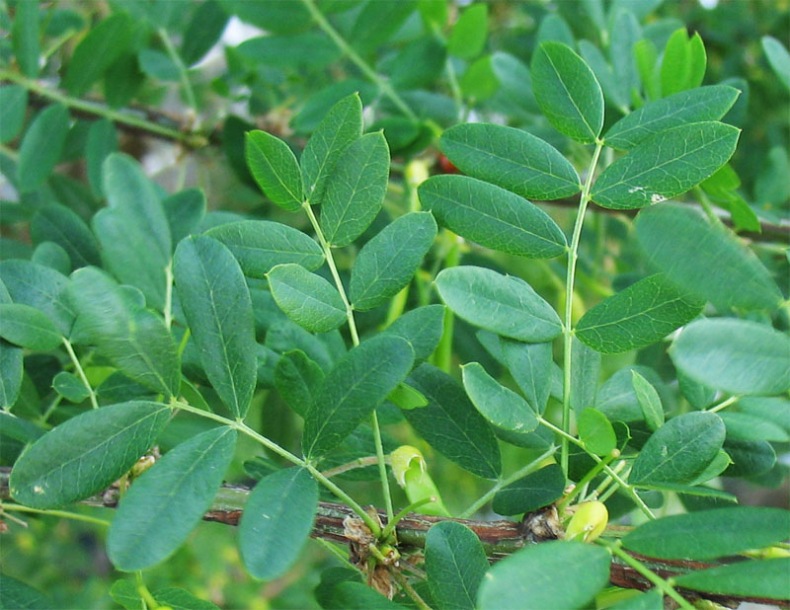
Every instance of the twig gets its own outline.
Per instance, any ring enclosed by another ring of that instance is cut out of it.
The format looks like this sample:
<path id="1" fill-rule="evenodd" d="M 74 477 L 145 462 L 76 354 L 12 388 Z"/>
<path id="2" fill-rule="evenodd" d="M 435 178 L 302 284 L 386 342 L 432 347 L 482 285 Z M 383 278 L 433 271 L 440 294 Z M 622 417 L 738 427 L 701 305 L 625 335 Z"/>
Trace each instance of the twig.
<path id="1" fill-rule="evenodd" d="M 412 513 L 400 521 L 396 529 L 401 553 L 414 552 L 424 548 L 428 530 L 438 522 L 450 520 L 468 526 L 480 539 L 490 560 L 497 561 L 533 543 L 540 543 L 556 537 L 544 535 L 540 530 L 524 526 L 528 521 L 535 522 L 535 513 L 529 514 L 532 519 L 519 522 L 505 520 L 491 521 L 480 521 L 430 516 Z M 312 533 L 312 537 L 346 544 L 350 541 L 344 535 L 344 518 L 357 516 L 353 510 L 342 504 L 320 501 Z M 204 516 L 204 520 L 234 526 L 238 525 L 250 489 L 242 486 L 223 485 L 211 507 Z M 693 571 L 710 568 L 718 564 L 702 562 L 661 560 L 628 553 L 664 579 Z M 624 588 L 646 590 L 654 586 L 643 575 L 616 555 L 610 567 L 610 580 L 612 584 Z M 743 602 L 760 603 L 790 609 L 790 603 L 779 600 L 741 596 L 725 596 L 695 592 L 676 588 L 686 599 L 696 599 L 701 597 L 724 604 L 736 605 Z M 83 501 L 84 504 L 115 509 L 119 500 L 119 489 L 111 488 L 102 493 Z M 0 500 L 4 501 L 10 499 L 8 483 L 11 469 L 3 466 L 0 470 Z M 382 522 L 386 524 L 386 512 L 379 510 L 378 515 Z"/>

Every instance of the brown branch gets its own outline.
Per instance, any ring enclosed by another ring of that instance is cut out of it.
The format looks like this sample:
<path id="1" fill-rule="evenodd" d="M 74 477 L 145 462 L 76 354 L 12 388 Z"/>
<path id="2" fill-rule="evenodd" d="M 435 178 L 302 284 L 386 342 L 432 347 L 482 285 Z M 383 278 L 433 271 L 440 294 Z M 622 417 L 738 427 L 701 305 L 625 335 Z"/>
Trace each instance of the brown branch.
<path id="1" fill-rule="evenodd" d="M 445 518 L 411 513 L 401 520 L 395 529 L 400 553 L 413 553 L 424 548 L 427 533 L 431 526 L 442 521 L 451 520 L 469 527 L 478 537 L 491 561 L 499 560 L 526 546 L 559 538 L 562 534 L 553 523 L 553 506 L 529 514 L 520 522 L 506 520 L 484 521 Z M 320 501 L 311 536 L 344 544 L 349 543 L 344 522 L 346 518 L 357 516 L 350 508 L 342 504 Z M 204 520 L 234 526 L 238 525 L 250 488 L 225 484 L 219 491 L 211 507 L 204 516 Z M 660 560 L 631 553 L 664 579 L 697 570 L 709 568 L 720 564 L 701 562 Z M 654 586 L 632 568 L 613 557 L 610 572 L 610 583 L 623 588 L 647 590 Z M 790 608 L 790 603 L 778 600 L 741 596 L 724 596 L 677 589 L 683 596 L 690 599 L 705 598 L 733 608 L 743 601 Z M 115 509 L 119 501 L 119 489 L 112 487 L 102 493 L 81 502 L 88 505 Z M 10 468 L 2 467 L 0 471 L 0 501 L 11 500 L 9 488 Z M 378 515 L 381 522 L 386 524 L 386 514 L 379 510 Z"/>

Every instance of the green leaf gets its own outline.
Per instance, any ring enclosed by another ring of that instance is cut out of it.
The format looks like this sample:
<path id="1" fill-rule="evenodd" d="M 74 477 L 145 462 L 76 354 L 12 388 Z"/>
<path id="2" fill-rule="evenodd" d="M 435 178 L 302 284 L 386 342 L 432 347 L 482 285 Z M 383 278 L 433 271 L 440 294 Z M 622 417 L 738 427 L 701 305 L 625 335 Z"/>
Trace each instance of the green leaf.
<path id="1" fill-rule="evenodd" d="M 664 610 L 663 593 L 657 588 L 653 588 L 646 592 L 634 594 L 619 602 L 609 607 L 612 610 Z"/>
<path id="2" fill-rule="evenodd" d="M 191 66 L 199 62 L 219 40 L 229 20 L 229 16 L 222 8 L 219 2 L 213 0 L 209 0 L 196 7 L 186 27 L 180 51 L 181 58 L 186 66 Z"/>
<path id="3" fill-rule="evenodd" d="M 117 569 L 124 571 L 140 570 L 163 561 L 179 547 L 202 518 L 214 499 L 233 456 L 237 434 L 235 430 L 227 427 L 218 427 L 198 434 L 168 452 L 140 476 L 123 496 L 108 532 L 107 545 L 108 556 Z"/>
<path id="4" fill-rule="evenodd" d="M 24 354 L 22 349 L 11 345 L 4 341 L 0 341 L 0 407 L 6 409 L 14 405 L 18 400 L 22 384 L 24 371 L 23 368 Z"/>
<path id="5" fill-rule="evenodd" d="M 599 135 L 603 126 L 604 110 L 604 102 L 601 88 L 589 66 L 571 49 L 562 43 L 550 41 L 541 43 L 532 59 L 531 68 L 533 89 L 538 103 L 544 115 L 557 130 L 573 139 L 583 143 L 593 143 Z"/>
<path id="6" fill-rule="evenodd" d="M 572 371 L 570 393 L 570 406 L 577 413 L 594 405 L 601 371 L 601 355 L 584 344 L 574 336 L 572 340 L 571 353 Z"/>
<path id="7" fill-rule="evenodd" d="M 530 545 L 493 566 L 484 580 L 479 592 L 478 607 L 482 610 L 501 610 L 505 608 L 519 608 L 523 610 L 544 610 L 548 608 L 560 608 L 572 610 L 585 608 L 609 582 L 610 554 L 603 548 L 579 542 L 552 541 L 536 545 Z M 573 577 L 568 579 L 568 566 L 573 566 Z"/>
<path id="8" fill-rule="evenodd" d="M 340 156 L 347 147 L 361 136 L 363 127 L 361 98 L 355 93 L 337 102 L 329 111 L 313 133 L 302 154 L 300 160 L 304 192 L 311 205 L 322 203 L 327 179 L 334 170 Z"/>
<path id="9" fill-rule="evenodd" d="M 126 610 L 146 610 L 146 606 L 138 589 L 136 583 L 128 579 L 115 581 L 111 587 L 109 593 L 112 599 Z"/>
<path id="10" fill-rule="evenodd" d="M 445 175 L 432 177 L 419 187 L 419 195 L 424 208 L 433 212 L 440 224 L 465 237 L 486 247 L 511 254 L 536 258 L 551 258 L 563 254 L 566 249 L 565 236 L 555 222 L 542 210 L 527 200 L 497 186 L 470 177 Z"/>
<path id="11" fill-rule="evenodd" d="M 724 422 L 715 414 L 707 412 L 691 412 L 670 419 L 650 437 L 635 460 L 628 480 L 633 485 L 650 484 L 660 486 L 661 483 L 690 483 L 715 459 L 723 445 L 725 434 Z"/>
<path id="12" fill-rule="evenodd" d="M 424 395 L 429 401 L 428 406 L 403 412 L 405 417 L 421 437 L 437 451 L 469 472 L 488 479 L 498 478 L 501 468 L 501 458 L 496 439 L 491 428 L 467 397 L 462 386 L 451 377 L 431 365 L 423 364 L 412 372 L 407 382 Z"/>
<path id="13" fill-rule="evenodd" d="M 677 577 L 674 582 L 680 587 L 727 596 L 757 597 L 784 601 L 790 598 L 790 586 L 786 575 L 790 572 L 790 557 L 766 560 L 741 562 L 694 572 Z"/>
<path id="14" fill-rule="evenodd" d="M 302 350 L 294 350 L 284 353 L 277 363 L 274 374 L 274 385 L 288 406 L 298 414 L 304 417 L 314 403 L 317 392 L 324 380 L 324 373 L 318 364 L 312 360 Z"/>
<path id="15" fill-rule="evenodd" d="M 790 442 L 790 434 L 778 423 L 762 417 L 740 412 L 724 411 L 719 414 L 723 421 L 727 430 L 727 438 L 742 441 L 756 441 L 763 440 L 775 442 Z"/>
<path id="16" fill-rule="evenodd" d="M 67 109 L 61 105 L 57 104 L 49 106 L 36 115 L 24 135 L 20 144 L 17 168 L 17 187 L 22 192 L 33 191 L 42 185 L 50 175 L 61 157 L 69 127 L 69 117 Z"/>
<path id="17" fill-rule="evenodd" d="M 740 90 L 724 85 L 702 87 L 677 93 L 665 98 L 649 103 L 615 123 L 607 132 L 604 139 L 607 146 L 622 150 L 630 150 L 649 137 L 671 128 L 698 122 L 716 121 L 722 118 L 733 105 L 740 94 Z"/>
<path id="18" fill-rule="evenodd" d="M 440 143 L 442 150 L 454 164 L 465 174 L 494 184 L 524 197 L 551 200 L 574 195 L 581 190 L 580 180 L 574 168 L 561 153 L 549 144 L 523 130 L 492 124 L 469 123 L 457 125 L 443 132 Z"/>
<path id="19" fill-rule="evenodd" d="M 318 505 L 318 485 L 307 470 L 302 468 L 288 468 L 274 473 L 260 480 L 248 497 L 239 526 L 239 544 L 244 564 L 253 577 L 264 580 L 271 580 L 283 575 L 297 559 L 310 534 Z"/>
<path id="20" fill-rule="evenodd" d="M 86 387 L 82 380 L 74 374 L 65 371 L 61 371 L 52 379 L 52 388 L 61 396 L 67 400 L 76 404 L 80 403 L 87 399 L 90 395 L 90 388 Z"/>
<path id="21" fill-rule="evenodd" d="M 529 342 L 541 342 L 548 341 L 561 334 L 562 326 L 559 317 L 553 308 L 534 291 L 528 283 L 514 276 L 506 276 L 489 269 L 471 266 L 444 269 L 436 278 L 436 286 L 443 301 L 461 318 L 475 325 L 507 337 Z"/>
<path id="22" fill-rule="evenodd" d="M 138 55 L 138 60 L 141 71 L 146 75 L 153 79 L 165 82 L 176 82 L 180 79 L 181 73 L 178 66 L 169 55 L 161 51 L 150 49 L 142 49 Z"/>
<path id="23" fill-rule="evenodd" d="M 40 5 L 36 2 L 22 2 L 15 6 L 15 11 L 11 34 L 11 42 L 17 62 L 23 74 L 31 78 L 36 78 L 39 73 L 39 60 L 41 52 L 40 46 L 39 19 Z"/>
<path id="24" fill-rule="evenodd" d="M 406 610 L 405 606 L 393 602 L 367 585 L 357 582 L 342 582 L 331 590 L 324 608 L 348 610 Z"/>
<path id="25" fill-rule="evenodd" d="M 729 318 L 702 319 L 685 327 L 670 349 L 670 355 L 676 367 L 690 378 L 707 386 L 733 394 L 766 395 L 779 394 L 790 389 L 790 338 L 785 334 L 758 322 Z"/>
<path id="26" fill-rule="evenodd" d="M 206 197 L 202 190 L 191 188 L 176 193 L 162 200 L 162 205 L 169 225 L 172 241 L 176 244 L 196 230 L 206 214 Z"/>
<path id="27" fill-rule="evenodd" d="M 666 517 L 642 524 L 623 538 L 623 546 L 631 551 L 657 558 L 671 559 L 704 560 L 733 555 L 746 551 L 770 546 L 784 541 L 790 528 L 790 511 L 774 508 L 745 506 L 710 510 Z M 737 532 L 737 536 L 723 536 L 721 532 Z"/>
<path id="28" fill-rule="evenodd" d="M 535 412 L 541 413 L 545 410 L 549 397 L 551 385 L 551 370 L 553 362 L 551 342 L 530 344 L 502 339 L 500 342 L 505 366 Z"/>
<path id="29" fill-rule="evenodd" d="M 408 341 L 415 353 L 415 361 L 427 360 L 437 347 L 444 331 L 444 324 L 445 308 L 441 305 L 435 304 L 417 308 L 402 315 L 383 331 L 388 334 L 400 337 Z"/>
<path id="30" fill-rule="evenodd" d="M 413 364 L 414 354 L 410 346 L 404 339 L 384 334 L 365 341 L 351 350 L 336 363 L 326 376 L 306 416 L 303 441 L 304 453 L 309 458 L 318 457 L 340 444 L 406 377 Z"/>
<path id="31" fill-rule="evenodd" d="M 169 607 L 172 610 L 220 610 L 218 606 L 208 601 L 200 599 L 188 591 L 179 588 L 171 587 L 163 589 L 158 589 L 153 592 L 153 596 L 160 605 Z"/>
<path id="32" fill-rule="evenodd" d="M 664 204 L 641 211 L 635 223 L 638 240 L 650 263 L 665 273 L 668 279 L 690 293 L 711 301 L 719 310 L 734 307 L 750 309 L 773 309 L 782 301 L 782 295 L 769 273 L 756 256 L 730 232 L 709 223 L 696 211 L 680 205 Z"/>
<path id="33" fill-rule="evenodd" d="M 129 378 L 168 398 L 177 394 L 180 382 L 180 364 L 174 339 L 161 318 L 149 310 L 143 309 L 143 303 L 133 301 L 129 296 L 128 287 L 120 287 L 104 273 L 91 266 L 76 271 L 72 276 L 67 295 L 79 314 L 71 331 L 72 342 L 95 345 L 100 353 L 107 358 Z"/>
<path id="34" fill-rule="evenodd" d="M 587 345 L 602 353 L 616 353 L 641 348 L 659 341 L 694 318 L 702 311 L 703 303 L 680 290 L 660 273 L 640 280 L 622 291 L 600 302 L 581 317 L 576 329 L 576 336 Z"/>
<path id="35" fill-rule="evenodd" d="M 5 609 L 26 610 L 46 610 L 54 606 L 51 600 L 35 589 L 20 581 L 5 574 L 0 574 L 0 579 L 2 582 L 2 587 L 0 587 L 0 607 Z"/>
<path id="36" fill-rule="evenodd" d="M 101 259 L 98 244 L 92 232 L 79 216 L 68 207 L 58 204 L 50 204 L 40 208 L 31 221 L 30 230 L 34 241 L 39 244 L 46 241 L 52 242 L 62 247 L 68 255 L 71 264 L 76 268 L 88 265 L 101 265 Z"/>
<path id="37" fill-rule="evenodd" d="M 257 70 L 264 66 L 287 72 L 305 70 L 317 71 L 327 67 L 336 62 L 342 57 L 342 51 L 333 40 L 321 32 L 313 31 L 289 35 L 274 35 L 268 34 L 246 40 L 236 48 L 237 53 L 248 61 Z"/>
<path id="38" fill-rule="evenodd" d="M 246 0 L 220 0 L 220 4 L 228 13 L 233 14 L 243 21 L 249 23 L 269 32 L 279 34 L 288 34 L 301 31 L 309 27 L 313 20 L 312 16 L 306 6 L 300 3 L 284 2 L 277 0 L 259 0 L 255 3 L 251 3 Z"/>
<path id="39" fill-rule="evenodd" d="M 398 2 L 380 2 L 376 0 L 368 0 L 363 5 L 357 16 L 349 35 L 349 40 L 354 48 L 359 52 L 365 54 L 373 51 L 391 38 L 415 10 L 417 2 L 413 0 L 402 0 Z M 376 27 L 371 27 L 371 24 L 376 24 Z"/>
<path id="40" fill-rule="evenodd" d="M 391 223 L 363 246 L 356 258 L 351 274 L 349 296 L 355 310 L 364 311 L 382 305 L 408 285 L 425 255 L 432 246 L 437 233 L 437 227 L 432 215 L 426 212 L 412 212 L 400 217 Z"/>
<path id="41" fill-rule="evenodd" d="M 247 220 L 223 224 L 206 232 L 207 235 L 221 242 L 234 254 L 247 277 L 263 279 L 275 265 L 290 263 L 296 263 L 309 270 L 315 270 L 324 263 L 324 255 L 319 245 L 305 233 L 281 223 L 262 220 Z"/>
<path id="42" fill-rule="evenodd" d="M 102 119 L 92 123 L 88 133 L 85 154 L 89 182 L 94 195 L 98 198 L 103 197 L 102 172 L 103 163 L 110 154 L 118 151 L 119 146 L 117 132 L 113 123 L 108 119 Z"/>
<path id="43" fill-rule="evenodd" d="M 275 266 L 267 275 L 271 292 L 277 304 L 292 320 L 311 332 L 321 333 L 336 329 L 347 321 L 346 306 L 336 288 L 322 277 L 308 271 L 298 264 L 289 263 Z"/>
<path id="44" fill-rule="evenodd" d="M 602 207 L 614 209 L 632 209 L 645 207 L 684 193 L 712 175 L 729 160 L 735 150 L 740 131 L 731 125 L 712 121 L 705 121 L 680 126 L 661 131 L 641 141 L 630 153 L 608 166 L 595 182 L 591 198 Z"/>
<path id="45" fill-rule="evenodd" d="M 242 272 L 231 252 L 217 241 L 205 236 L 188 237 L 179 244 L 174 257 L 174 276 L 179 297 L 194 340 L 199 349 L 203 366 L 210 382 L 222 400 L 237 418 L 243 418 L 250 404 L 256 383 L 257 371 L 255 352 L 254 319 L 249 290 Z"/>
<path id="46" fill-rule="evenodd" d="M 534 412 L 523 398 L 491 377 L 479 363 L 470 363 L 462 367 L 463 384 L 470 399 L 480 413 L 496 428 L 522 433 L 530 432 L 539 426 Z"/>
<path id="47" fill-rule="evenodd" d="M 49 509 L 67 505 L 95 494 L 111 484 L 129 470 L 144 453 L 152 446 L 169 419 L 170 411 L 166 405 L 152 402 L 134 401 L 91 410 L 64 422 L 40 438 L 22 454 L 15 465 L 10 478 L 10 493 L 16 501 L 34 508 Z"/>
<path id="48" fill-rule="evenodd" d="M 438 610 L 474 610 L 478 589 L 489 566 L 483 546 L 472 530 L 462 524 L 449 521 L 434 524 L 428 531 L 425 542 L 425 568 L 432 599 Z"/>
<path id="49" fill-rule="evenodd" d="M 4 85 L 0 90 L 0 107 L 3 108 L 3 119 L 0 123 L 0 143 L 6 143 L 14 139 L 19 134 L 23 127 L 26 114 L 28 97 L 27 90 L 19 85 Z"/>
<path id="50" fill-rule="evenodd" d="M 514 515 L 533 511 L 543 507 L 547 506 L 562 496 L 566 483 L 565 477 L 559 464 L 550 464 L 517 480 L 498 491 L 494 497 L 492 508 L 496 513 L 503 515 Z"/>
<path id="51" fill-rule="evenodd" d="M 26 260 L 8 260 L 0 262 L 0 276 L 13 302 L 29 305 L 42 311 L 49 319 L 53 321 L 62 335 L 67 336 L 71 333 L 72 326 L 74 319 L 74 312 L 65 298 L 64 292 L 68 283 L 68 279 L 56 270 Z"/>
<path id="52" fill-rule="evenodd" d="M 677 30 L 672 34 L 667 42 L 662 59 L 660 73 L 661 93 L 665 97 L 678 92 L 697 87 L 702 83 L 706 66 L 706 56 L 703 41 L 697 32 L 689 39 L 685 26 Z"/>
<path id="53" fill-rule="evenodd" d="M 480 102 L 491 98 L 497 91 L 499 87 L 499 83 L 492 67 L 490 55 L 484 55 L 473 62 L 467 69 L 459 81 L 462 96 L 470 101 L 470 105 L 475 105 Z"/>
<path id="54" fill-rule="evenodd" d="M 2 303 L 0 307 L 0 318 L 3 322 L 0 326 L 0 337 L 14 344 L 36 351 L 48 351 L 56 348 L 62 344 L 62 337 L 52 321 L 43 313 L 37 309 L 28 305 L 13 303 Z"/>
<path id="55" fill-rule="evenodd" d="M 387 188 L 389 172 L 389 153 L 386 141 L 382 133 L 378 132 L 363 136 L 351 144 L 339 155 L 333 171 L 327 177 L 320 219 L 320 226 L 328 243 L 336 248 L 350 244 L 368 228 L 380 210 Z"/>
<path id="56" fill-rule="evenodd" d="M 168 223 L 156 186 L 145 174 L 137 161 L 121 153 L 112 153 L 104 162 L 102 172 L 104 193 L 107 197 L 109 207 L 99 211 L 93 218 L 94 230 L 101 245 L 107 267 L 121 282 L 140 288 L 145 295 L 149 306 L 161 310 L 165 307 L 167 286 L 166 267 L 170 264 L 172 252 L 172 240 Z"/>
<path id="57" fill-rule="evenodd" d="M 657 431 L 664 423 L 664 412 L 660 397 L 654 387 L 641 375 L 636 370 L 632 370 L 632 384 L 646 423 L 651 431 Z"/>
<path id="58" fill-rule="evenodd" d="M 785 88 L 790 92 L 790 53 L 779 40 L 770 36 L 763 36 L 761 39 L 761 45 L 771 66 Z"/>
<path id="59" fill-rule="evenodd" d="M 603 456 L 609 456 L 617 446 L 617 440 L 614 429 L 608 419 L 602 412 L 592 408 L 586 408 L 577 415 L 577 423 L 580 440 L 583 441 L 586 450 L 596 455 Z"/>
<path id="60" fill-rule="evenodd" d="M 93 83 L 103 76 L 106 71 L 124 54 L 133 42 L 135 31 L 134 22 L 125 12 L 117 12 L 99 21 L 79 43 L 71 57 L 63 84 L 72 96 L 80 96 L 88 91 Z"/>
<path id="61" fill-rule="evenodd" d="M 454 25 L 447 42 L 447 50 L 451 55 L 467 60 L 475 59 L 484 49 L 488 33 L 488 6 L 484 4 L 473 4 L 464 10 Z"/>
<path id="62" fill-rule="evenodd" d="M 247 132 L 245 139 L 245 144 L 247 164 L 257 184 L 268 198 L 277 205 L 288 211 L 297 211 L 301 208 L 303 200 L 302 178 L 297 160 L 293 152 L 285 142 L 266 132 L 258 130 Z"/>

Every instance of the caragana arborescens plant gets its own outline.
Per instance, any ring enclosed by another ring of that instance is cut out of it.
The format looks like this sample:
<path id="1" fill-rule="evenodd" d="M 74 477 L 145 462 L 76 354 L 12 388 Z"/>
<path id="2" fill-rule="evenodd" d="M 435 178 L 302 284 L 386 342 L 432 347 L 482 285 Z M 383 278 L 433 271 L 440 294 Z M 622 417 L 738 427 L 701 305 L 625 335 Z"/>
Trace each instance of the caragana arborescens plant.
<path id="1" fill-rule="evenodd" d="M 0 304 L 0 515 L 5 526 L 0 606 L 156 608 L 277 607 L 350 608 L 663 608 L 746 601 L 781 604 L 790 600 L 790 512 L 749 498 L 743 482 L 768 489 L 786 485 L 790 375 L 787 286 L 787 154 L 788 52 L 769 30 L 788 13 L 760 2 L 726 4 L 709 12 L 676 5 L 595 0 L 557 4 L 356 0 L 40 3 L 18 0 L 0 6 L 6 37 L 0 47 L 0 170 L 3 180 Z M 734 72 L 739 23 L 759 29 L 748 71 Z M 81 568 L 82 591 L 71 590 L 67 575 L 100 549 L 114 569 Z M 229 35 L 243 22 L 258 29 L 241 43 Z M 204 519 L 238 527 L 209 530 Z"/>

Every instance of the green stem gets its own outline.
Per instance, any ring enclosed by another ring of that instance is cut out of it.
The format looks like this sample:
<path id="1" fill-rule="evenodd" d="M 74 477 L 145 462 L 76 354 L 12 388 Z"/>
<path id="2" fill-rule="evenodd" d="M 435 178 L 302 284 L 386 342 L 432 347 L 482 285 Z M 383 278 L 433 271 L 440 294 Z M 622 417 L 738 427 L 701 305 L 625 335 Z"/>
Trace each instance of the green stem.
<path id="1" fill-rule="evenodd" d="M 711 413 L 715 413 L 720 411 L 736 403 L 741 397 L 739 396 L 731 396 L 720 403 L 706 410 Z"/>
<path id="2" fill-rule="evenodd" d="M 435 365 L 443 371 L 449 374 L 452 366 L 454 323 L 454 315 L 451 310 L 446 308 L 444 318 L 444 326 L 442 336 L 440 342 L 435 351 Z M 460 247 L 458 243 L 458 237 L 447 229 L 443 229 L 442 234 L 442 240 L 449 245 L 447 252 L 444 258 L 444 268 L 456 267 L 460 263 L 461 255 Z"/>
<path id="3" fill-rule="evenodd" d="M 18 512 L 36 514 L 90 523 L 96 525 L 100 525 L 108 528 L 111 522 L 91 516 L 60 510 L 47 510 L 39 509 L 17 504 L 0 504 L 0 513 L 5 512 Z"/>
<path id="4" fill-rule="evenodd" d="M 7 70 L 0 70 L 0 81 L 6 80 L 22 86 L 35 94 L 78 111 L 105 118 L 119 124 L 126 125 L 159 136 L 182 143 L 191 148 L 201 148 L 207 144 L 207 139 L 200 134 L 186 133 L 179 130 L 167 127 L 127 113 L 114 110 L 103 105 L 73 97 L 41 84 L 35 80 Z"/>
<path id="5" fill-rule="evenodd" d="M 611 478 L 615 480 L 629 497 L 646 516 L 653 521 L 656 518 L 650 509 L 638 495 L 633 488 L 627 483 L 609 466 L 604 464 L 603 469 Z M 539 416 L 538 419 L 541 424 L 547 427 L 557 434 L 562 438 L 586 451 L 590 458 L 598 464 L 604 462 L 600 457 L 587 451 L 583 442 L 577 439 L 552 423 Z"/>
<path id="6" fill-rule="evenodd" d="M 175 401 L 170 405 L 176 409 L 182 410 L 215 421 L 232 428 L 253 439 L 274 453 L 297 466 L 307 469 L 314 478 L 348 506 L 359 516 L 376 537 L 381 533 L 381 526 L 351 497 L 317 469 L 314 465 L 298 457 L 279 445 L 249 427 L 241 421 L 229 419 L 215 413 L 204 411 L 182 402 Z"/>
<path id="7" fill-rule="evenodd" d="M 89 398 L 93 409 L 99 408 L 98 402 L 95 394 L 76 354 L 69 340 L 64 337 L 63 339 L 63 343 L 79 377 L 89 393 Z"/>
<path id="8" fill-rule="evenodd" d="M 587 206 L 590 200 L 591 189 L 597 165 L 604 143 L 598 140 L 588 170 L 588 174 L 582 189 L 579 208 L 568 253 L 568 261 L 565 292 L 565 304 L 563 338 L 564 345 L 563 350 L 564 363 L 562 422 L 562 428 L 567 434 L 570 430 L 572 363 L 573 321 L 572 319 L 576 267 L 578 256 L 578 250 Z M 569 453 L 569 447 L 567 439 L 563 436 L 561 448 L 561 466 L 566 477 L 568 473 Z"/>
<path id="9" fill-rule="evenodd" d="M 417 117 L 411 109 L 386 80 L 385 80 L 363 59 L 357 53 L 338 32 L 320 11 L 313 0 L 301 0 L 306 7 L 317 24 L 333 41 L 342 51 L 361 71 L 366 77 L 376 84 L 383 94 L 390 99 L 401 112 L 412 121 L 417 121 Z"/>
<path id="10" fill-rule="evenodd" d="M 459 518 L 469 518 L 484 506 L 504 487 L 526 476 L 539 469 L 543 461 L 554 454 L 556 451 L 556 447 L 550 447 L 548 450 L 525 466 L 505 478 L 500 480 L 490 489 L 459 515 Z"/>
<path id="11" fill-rule="evenodd" d="M 558 510 L 561 514 L 564 510 L 583 489 L 607 466 L 620 455 L 620 451 L 615 449 L 612 453 L 599 462 L 576 484 L 574 489 L 563 498 L 557 505 Z M 596 496 L 595 491 L 592 496 Z"/>
<path id="12" fill-rule="evenodd" d="M 143 578 L 142 571 L 137 571 L 135 575 L 137 592 L 139 593 L 147 608 L 152 610 L 156 610 L 161 607 L 160 605 L 150 592 L 145 583 Z"/>
<path id="13" fill-rule="evenodd" d="M 351 336 L 353 345 L 357 346 L 361 343 L 356 325 L 352 306 L 349 300 L 335 263 L 330 244 L 326 240 L 319 223 L 308 200 L 302 206 L 310 221 L 324 254 L 336 287 L 346 310 L 347 321 Z M 371 423 L 378 462 L 379 475 L 388 519 L 392 518 L 394 514 L 393 505 L 386 468 L 386 458 L 384 452 L 381 431 L 375 408 L 371 414 Z"/>
<path id="14" fill-rule="evenodd" d="M 157 34 L 162 42 L 167 54 L 176 66 L 179 73 L 179 78 L 185 94 L 187 105 L 195 112 L 195 128 L 199 128 L 199 122 L 197 116 L 198 105 L 188 75 L 187 69 L 178 53 L 173 45 L 169 35 L 165 28 L 157 28 Z"/>
<path id="15" fill-rule="evenodd" d="M 607 548 L 623 562 L 634 570 L 654 585 L 659 590 L 677 603 L 679 607 L 685 610 L 694 610 L 694 607 L 677 592 L 668 581 L 662 578 L 639 561 L 621 549 L 621 540 L 611 542 L 601 539 L 597 542 Z"/>
<path id="16" fill-rule="evenodd" d="M 399 570 L 395 569 L 390 572 L 401 587 L 402 587 L 404 591 L 412 600 L 419 610 L 431 610 L 431 607 L 426 603 L 415 589 L 411 585 L 408 580 Z"/>
<path id="17" fill-rule="evenodd" d="M 165 300 L 163 314 L 166 327 L 170 330 L 172 323 L 172 292 L 174 279 L 172 269 L 173 262 L 172 258 L 165 269 L 165 279 L 166 283 L 165 288 Z"/>

